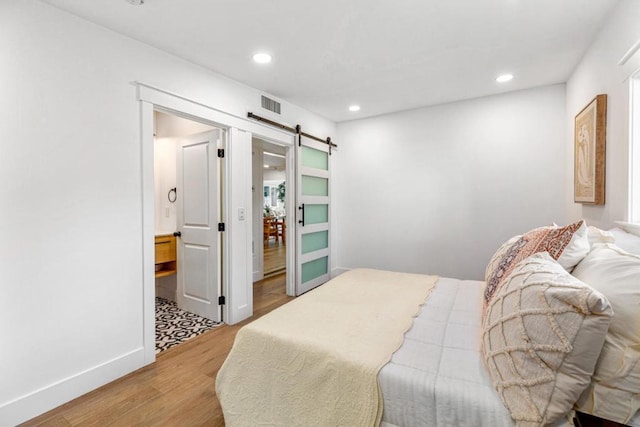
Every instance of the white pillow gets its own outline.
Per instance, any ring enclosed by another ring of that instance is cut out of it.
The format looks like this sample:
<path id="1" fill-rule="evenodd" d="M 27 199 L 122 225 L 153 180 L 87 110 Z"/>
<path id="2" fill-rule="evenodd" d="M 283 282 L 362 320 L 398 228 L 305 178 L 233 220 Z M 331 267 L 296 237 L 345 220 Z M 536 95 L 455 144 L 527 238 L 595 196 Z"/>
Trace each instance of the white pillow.
<path id="1" fill-rule="evenodd" d="M 621 221 L 615 221 L 615 222 L 620 228 L 629 233 L 638 236 L 640 236 L 640 224 Z"/>
<path id="2" fill-rule="evenodd" d="M 624 250 L 633 254 L 640 255 L 640 237 L 633 234 L 627 232 L 619 228 L 614 228 L 608 231 L 614 239 L 616 245 Z"/>
<path id="3" fill-rule="evenodd" d="M 573 276 L 581 280 L 602 293 L 610 302 L 614 312 L 602 351 L 599 357 L 591 383 L 576 404 L 578 410 L 627 425 L 640 408 L 640 256 L 631 254 L 612 244 L 599 244 L 574 268 Z"/>
<path id="4" fill-rule="evenodd" d="M 592 247 L 596 244 L 603 243 L 612 243 L 616 241 L 613 235 L 610 231 L 604 230 L 598 228 L 593 226 L 588 226 L 588 240 L 591 247 Z"/>
<path id="5" fill-rule="evenodd" d="M 501 398 L 518 425 L 537 426 L 553 424 L 567 414 L 583 391 L 588 386 L 606 334 L 612 312 L 611 307 L 604 296 L 571 275 L 546 252 L 540 252 L 529 257 L 517 264 L 490 300 L 483 323 L 482 332 L 483 353 L 489 374 Z"/>
<path id="6" fill-rule="evenodd" d="M 585 221 L 583 219 L 580 226 L 572 236 L 570 242 L 563 251 L 561 255 L 557 260 L 559 264 L 569 272 L 586 256 L 590 249 L 588 237 L 588 228 Z"/>

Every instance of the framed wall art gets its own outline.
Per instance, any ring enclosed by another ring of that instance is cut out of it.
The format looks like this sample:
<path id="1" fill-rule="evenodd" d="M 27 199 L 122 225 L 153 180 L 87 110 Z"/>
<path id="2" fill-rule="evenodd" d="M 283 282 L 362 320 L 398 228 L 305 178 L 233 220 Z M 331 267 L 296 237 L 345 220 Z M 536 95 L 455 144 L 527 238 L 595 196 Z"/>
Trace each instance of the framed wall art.
<path id="1" fill-rule="evenodd" d="M 606 138 L 606 116 L 607 94 L 599 94 L 575 116 L 574 143 L 574 202 L 587 204 L 600 205 L 605 204 L 605 160 Z"/>

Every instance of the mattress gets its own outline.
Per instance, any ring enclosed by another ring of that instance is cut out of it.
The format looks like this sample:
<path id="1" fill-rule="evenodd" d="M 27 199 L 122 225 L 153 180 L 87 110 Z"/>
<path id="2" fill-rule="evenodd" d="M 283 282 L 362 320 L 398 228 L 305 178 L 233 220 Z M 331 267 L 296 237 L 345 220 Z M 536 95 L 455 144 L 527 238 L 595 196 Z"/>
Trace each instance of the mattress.
<path id="1" fill-rule="evenodd" d="M 378 376 L 384 407 L 382 425 L 410 426 L 515 426 L 513 420 L 494 389 L 484 366 L 480 349 L 482 297 L 485 282 L 440 278 L 410 330 L 406 333 L 404 343 L 393 355 L 391 361 L 382 368 Z"/>

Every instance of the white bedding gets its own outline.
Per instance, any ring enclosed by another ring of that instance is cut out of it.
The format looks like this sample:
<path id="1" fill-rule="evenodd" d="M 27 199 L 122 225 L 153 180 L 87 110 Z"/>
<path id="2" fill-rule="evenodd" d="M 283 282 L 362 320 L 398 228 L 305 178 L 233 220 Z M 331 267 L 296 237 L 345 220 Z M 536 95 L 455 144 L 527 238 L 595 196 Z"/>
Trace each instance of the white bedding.
<path id="1" fill-rule="evenodd" d="M 403 427 L 485 426 L 489 427 L 516 426 L 494 388 L 484 366 L 480 349 L 482 307 L 485 282 L 440 278 L 405 336 L 401 346 L 379 372 L 377 377 L 383 404 L 382 427 L 398 426 Z M 228 382 L 234 390 L 238 385 L 237 380 L 248 375 L 235 374 Z M 245 397 L 234 400 L 257 405 L 256 398 L 240 393 Z M 257 374 L 248 376 L 255 379 L 263 378 L 272 381 L 273 377 Z M 216 385 L 221 403 L 224 409 L 222 394 L 218 388 L 219 373 Z M 305 424 L 310 425 L 318 421 L 314 418 Z M 333 405 L 321 405 L 325 410 Z M 268 425 L 288 425 L 275 422 Z M 565 420 L 560 425 L 570 425 Z M 225 420 L 230 415 L 225 412 Z"/>
<path id="2" fill-rule="evenodd" d="M 384 402 L 383 425 L 412 426 L 515 426 L 514 422 L 494 389 L 483 364 L 480 350 L 482 294 L 484 290 L 484 282 L 440 278 L 410 330 L 406 333 L 403 345 L 394 354 L 391 361 L 383 367 L 378 376 Z"/>
<path id="3" fill-rule="evenodd" d="M 258 425 L 281 426 L 372 426 L 380 423 L 382 404 L 377 377 L 379 370 L 389 361 L 392 354 L 402 344 L 404 333 L 412 326 L 415 315 L 439 278 L 431 276 L 357 268 L 342 275 L 245 326 L 237 333 L 233 347 L 216 377 L 216 391 L 227 426 L 253 426 Z"/>

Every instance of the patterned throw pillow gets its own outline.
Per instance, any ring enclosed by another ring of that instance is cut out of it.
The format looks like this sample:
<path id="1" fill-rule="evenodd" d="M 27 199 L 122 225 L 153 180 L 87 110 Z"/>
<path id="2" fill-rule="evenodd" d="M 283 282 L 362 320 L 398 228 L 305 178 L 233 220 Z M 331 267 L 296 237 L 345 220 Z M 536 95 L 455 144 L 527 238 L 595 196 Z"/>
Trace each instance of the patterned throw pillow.
<path id="1" fill-rule="evenodd" d="M 486 285 L 484 297 L 486 306 L 516 264 L 534 253 L 543 252 L 548 252 L 554 260 L 558 261 L 568 272 L 589 253 L 588 229 L 583 219 L 573 224 L 563 227 L 542 227 L 534 229 L 521 236 L 517 236 L 504 243 L 493 256 L 487 267 L 485 275 Z"/>
<path id="2" fill-rule="evenodd" d="M 516 265 L 492 298 L 488 306 L 482 329 L 482 343 L 484 360 L 493 384 L 505 405 L 518 425 L 534 426 L 551 425 L 567 414 L 581 394 L 589 384 L 608 329 L 612 314 L 611 306 L 603 295 L 572 276 L 546 252 L 535 254 Z"/>

